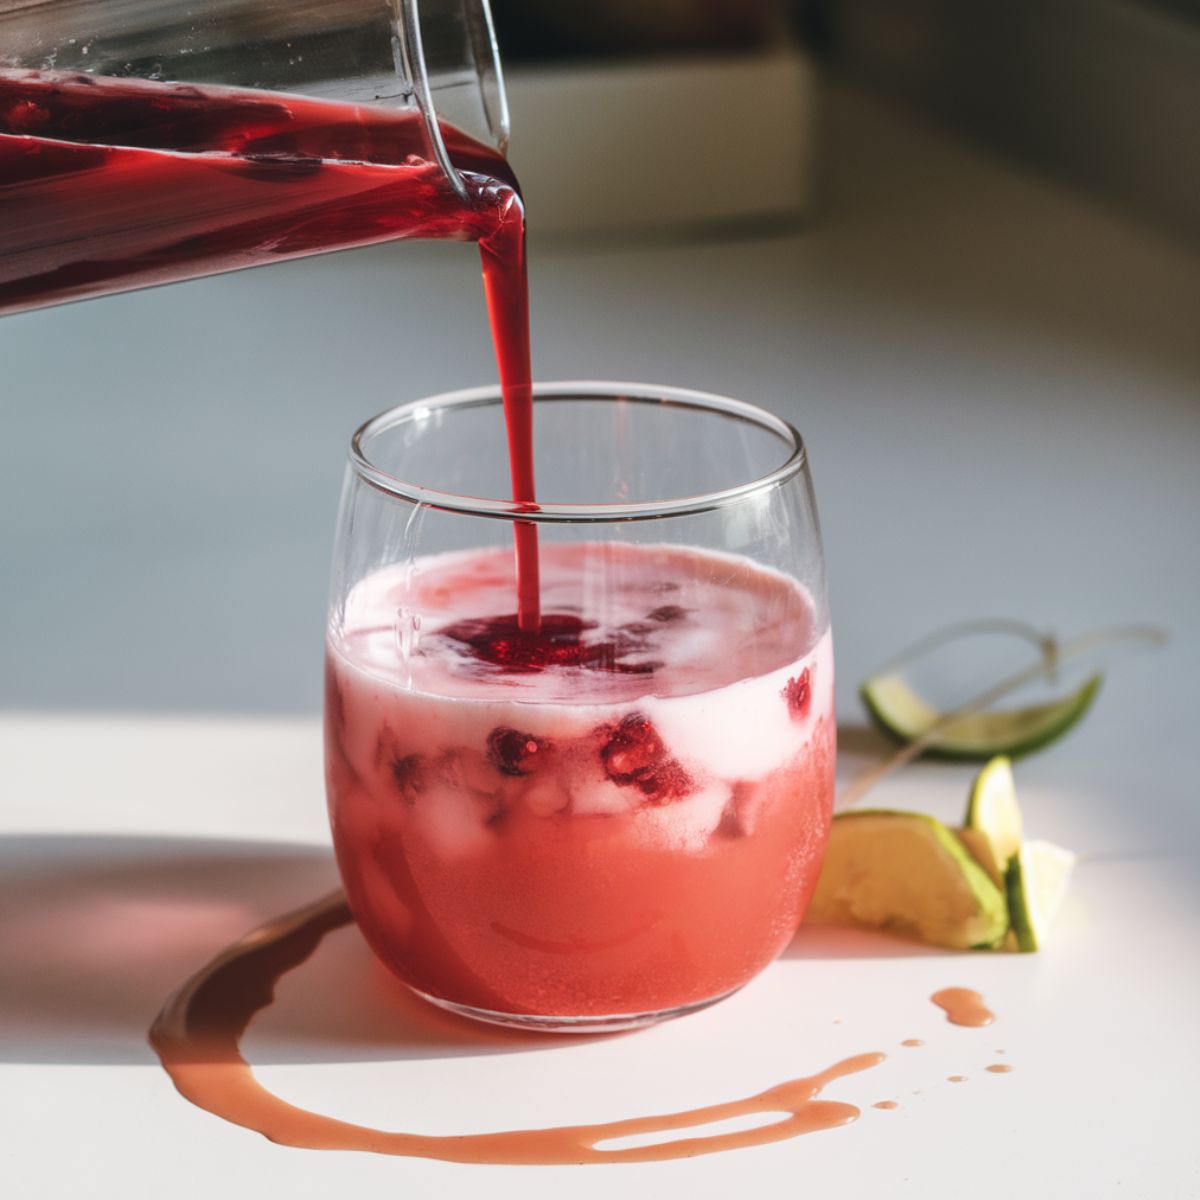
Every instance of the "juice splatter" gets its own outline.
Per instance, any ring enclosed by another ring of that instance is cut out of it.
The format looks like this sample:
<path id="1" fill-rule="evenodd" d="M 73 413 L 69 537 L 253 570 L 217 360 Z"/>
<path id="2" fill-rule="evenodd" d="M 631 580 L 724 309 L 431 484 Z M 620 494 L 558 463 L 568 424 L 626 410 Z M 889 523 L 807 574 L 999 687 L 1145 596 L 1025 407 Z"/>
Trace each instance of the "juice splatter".
<path id="1" fill-rule="evenodd" d="M 662 1161 L 764 1144 L 849 1124 L 861 1114 L 854 1105 L 820 1098 L 822 1090 L 836 1079 L 877 1066 L 886 1057 L 881 1053 L 859 1054 L 811 1076 L 794 1079 L 749 1097 L 681 1112 L 597 1124 L 464 1135 L 423 1135 L 379 1130 L 330 1118 L 282 1101 L 257 1082 L 238 1045 L 254 1014 L 271 1004 L 277 980 L 311 956 L 326 934 L 351 922 L 343 894 L 338 892 L 260 928 L 233 944 L 192 977 L 167 1003 L 150 1030 L 150 1041 L 179 1092 L 194 1104 L 230 1122 L 258 1132 L 276 1143 L 300 1148 L 361 1151 L 459 1162 L 522 1165 Z M 784 1115 L 766 1126 L 715 1135 L 688 1135 L 697 1127 L 759 1112 Z M 599 1144 L 636 1135 L 677 1132 L 682 1136 L 655 1145 L 602 1149 Z"/>
<path id="2" fill-rule="evenodd" d="M 971 989 L 959 987 L 953 987 L 940 990 L 931 996 L 932 1001 L 946 1012 L 947 1020 L 957 1025 L 972 1027 L 983 1027 L 993 1023 L 995 1016 L 986 1006 L 980 993 Z"/>

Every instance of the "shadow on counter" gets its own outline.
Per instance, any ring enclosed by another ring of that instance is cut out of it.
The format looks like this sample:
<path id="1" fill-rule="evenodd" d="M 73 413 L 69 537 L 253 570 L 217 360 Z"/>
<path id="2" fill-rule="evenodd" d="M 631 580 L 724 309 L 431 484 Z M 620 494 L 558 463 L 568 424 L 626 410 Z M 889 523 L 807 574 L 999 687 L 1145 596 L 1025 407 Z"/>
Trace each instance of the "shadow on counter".
<path id="1" fill-rule="evenodd" d="M 321 847 L 160 837 L 23 835 L 0 837 L 0 1062 L 68 1064 L 154 1063 L 156 1059 L 145 1037 L 166 998 L 203 964 L 249 930 L 338 886 L 333 856 Z M 256 1064 L 375 1061 L 547 1050 L 582 1040 L 584 1035 L 555 1037 L 483 1027 L 437 1009 L 416 998 L 378 962 L 353 925 L 330 932 L 304 970 L 304 990 L 283 988 L 267 1019 L 248 1033 L 248 1052 Z M 929 955 L 942 952 L 852 930 L 806 929 L 787 947 L 785 958 L 814 960 Z"/>

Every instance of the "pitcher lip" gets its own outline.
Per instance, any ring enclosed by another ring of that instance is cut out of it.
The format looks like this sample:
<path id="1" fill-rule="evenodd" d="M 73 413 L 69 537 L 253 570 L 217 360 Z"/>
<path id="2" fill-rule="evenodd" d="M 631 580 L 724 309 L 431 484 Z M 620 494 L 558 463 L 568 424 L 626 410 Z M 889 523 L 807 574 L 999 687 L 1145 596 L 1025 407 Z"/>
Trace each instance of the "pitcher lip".
<path id="1" fill-rule="evenodd" d="M 371 462 L 366 446 L 371 438 L 408 421 L 426 420 L 435 410 L 463 409 L 501 403 L 501 389 L 494 385 L 453 391 L 422 398 L 377 414 L 358 428 L 351 438 L 349 461 L 358 478 L 375 489 L 402 500 L 440 510 L 484 518 L 535 523 L 615 523 L 702 514 L 736 504 L 753 496 L 768 493 L 800 474 L 806 468 L 806 450 L 800 434 L 789 422 L 758 406 L 728 397 L 681 388 L 626 382 L 575 380 L 537 383 L 532 388 L 534 404 L 587 399 L 660 404 L 727 415 L 751 423 L 774 434 L 791 449 L 785 462 L 768 473 L 730 488 L 688 496 L 627 503 L 536 503 L 465 495 L 437 490 L 404 480 Z"/>

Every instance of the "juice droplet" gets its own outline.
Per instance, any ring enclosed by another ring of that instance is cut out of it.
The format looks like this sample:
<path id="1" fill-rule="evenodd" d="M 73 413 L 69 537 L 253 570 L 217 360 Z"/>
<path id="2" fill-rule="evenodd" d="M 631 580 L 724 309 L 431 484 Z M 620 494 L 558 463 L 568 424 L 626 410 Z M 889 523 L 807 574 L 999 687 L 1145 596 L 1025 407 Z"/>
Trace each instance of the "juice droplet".
<path id="1" fill-rule="evenodd" d="M 946 1012 L 947 1020 L 957 1025 L 972 1027 L 980 1027 L 990 1025 L 995 1019 L 994 1015 L 986 1006 L 980 993 L 968 988 L 954 987 L 940 990 L 931 996 L 931 1000 Z"/>
<path id="2" fill-rule="evenodd" d="M 1013 1067 L 1009 1064 L 1003 1063 L 995 1063 L 986 1067 L 986 1071 L 993 1073 L 1009 1073 L 1013 1071 Z"/>
<path id="3" fill-rule="evenodd" d="M 955 1075 L 948 1077 L 948 1081 L 954 1083 L 961 1083 L 967 1081 L 967 1077 L 960 1075 Z"/>
<path id="4" fill-rule="evenodd" d="M 925 1044 L 923 1040 L 918 1038 L 910 1038 L 903 1041 L 900 1045 L 907 1047 L 920 1047 Z"/>
<path id="5" fill-rule="evenodd" d="M 750 1097 L 686 1111 L 598 1124 L 459 1135 L 432 1135 L 382 1131 L 329 1118 L 282 1101 L 258 1083 L 240 1050 L 240 1039 L 256 1013 L 271 1004 L 278 979 L 314 954 L 326 934 L 351 923 L 344 895 L 338 892 L 257 929 L 219 954 L 169 999 L 150 1030 L 150 1041 L 180 1094 L 199 1107 L 234 1124 L 259 1132 L 278 1144 L 308 1149 L 353 1150 L 458 1162 L 521 1165 L 663 1161 L 770 1143 L 847 1124 L 861 1115 L 854 1105 L 820 1098 L 823 1088 L 839 1078 L 877 1066 L 886 1057 L 881 1053 L 861 1054 L 841 1061 L 819 1073 L 789 1081 Z M 779 1119 L 751 1129 L 707 1136 L 696 1129 L 746 1114 L 773 1114 Z M 674 1139 L 650 1145 L 603 1148 L 601 1144 L 638 1135 L 676 1133 Z"/>
<path id="6" fill-rule="evenodd" d="M 898 1108 L 898 1102 L 891 1100 L 884 1100 L 873 1104 L 872 1107 L 882 1110 L 892 1110 Z"/>

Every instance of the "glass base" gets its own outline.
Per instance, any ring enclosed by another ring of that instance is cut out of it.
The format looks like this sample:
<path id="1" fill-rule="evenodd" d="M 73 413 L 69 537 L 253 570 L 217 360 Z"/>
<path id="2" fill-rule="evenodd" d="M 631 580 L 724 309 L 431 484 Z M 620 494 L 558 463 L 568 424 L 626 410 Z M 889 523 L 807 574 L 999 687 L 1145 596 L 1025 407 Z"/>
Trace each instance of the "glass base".
<path id="1" fill-rule="evenodd" d="M 532 1014 L 498 1012 L 460 1004 L 410 988 L 413 992 L 427 1002 L 452 1013 L 480 1022 L 520 1030 L 567 1034 L 591 1034 L 627 1031 L 697 1012 L 720 1002 L 739 991 L 740 986 L 715 997 L 668 1009 L 631 1014 L 584 1016 L 547 1016 Z"/>

